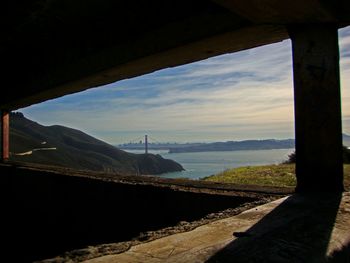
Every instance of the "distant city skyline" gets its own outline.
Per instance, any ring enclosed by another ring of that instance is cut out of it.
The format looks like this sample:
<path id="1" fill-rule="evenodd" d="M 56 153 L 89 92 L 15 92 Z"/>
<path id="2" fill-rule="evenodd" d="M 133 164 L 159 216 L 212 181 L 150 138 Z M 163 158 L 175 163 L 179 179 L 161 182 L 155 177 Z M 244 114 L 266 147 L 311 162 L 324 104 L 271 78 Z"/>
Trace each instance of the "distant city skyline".
<path id="1" fill-rule="evenodd" d="M 44 125 L 52 125 L 57 124 L 79 129 L 89 134 L 112 144 L 126 143 L 145 134 L 149 134 L 160 142 L 205 142 L 252 139 L 279 139 L 294 138 L 293 78 L 292 69 L 291 40 L 281 42 L 235 53 L 222 55 L 182 66 L 160 70 L 153 73 L 117 82 L 82 92 L 65 96 L 20 109 L 27 117 Z M 350 135 L 350 26 L 339 30 L 339 34 L 342 98 L 343 132 Z"/>

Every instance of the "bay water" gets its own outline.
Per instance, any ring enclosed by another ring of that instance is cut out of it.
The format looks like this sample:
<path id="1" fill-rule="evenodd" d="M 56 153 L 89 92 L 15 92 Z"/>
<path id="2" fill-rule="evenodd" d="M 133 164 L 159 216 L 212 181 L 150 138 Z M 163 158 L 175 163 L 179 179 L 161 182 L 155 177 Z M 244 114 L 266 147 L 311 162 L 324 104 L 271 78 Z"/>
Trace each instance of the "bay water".
<path id="1" fill-rule="evenodd" d="M 273 164 L 278 164 L 288 159 L 288 155 L 292 153 L 295 149 L 272 149 L 270 150 L 255 150 L 233 151 L 204 152 L 184 153 L 170 153 L 166 150 L 149 150 L 149 153 L 159 154 L 164 158 L 173 160 L 179 163 L 184 167 L 185 171 L 177 172 L 165 173 L 157 176 L 168 178 L 181 178 L 198 179 L 222 172 L 227 169 L 245 166 L 251 166 Z M 145 151 L 137 150 L 128 150 L 128 152 L 138 153 L 142 153 Z"/>

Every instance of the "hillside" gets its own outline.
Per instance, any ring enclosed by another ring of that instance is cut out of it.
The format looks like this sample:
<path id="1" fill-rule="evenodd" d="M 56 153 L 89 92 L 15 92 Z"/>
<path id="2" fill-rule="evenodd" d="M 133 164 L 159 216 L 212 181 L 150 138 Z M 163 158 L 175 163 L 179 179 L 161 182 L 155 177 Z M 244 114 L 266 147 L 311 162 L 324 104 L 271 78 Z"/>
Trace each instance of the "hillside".
<path id="1" fill-rule="evenodd" d="M 57 125 L 49 126 L 43 126 L 24 117 L 22 113 L 11 113 L 10 118 L 10 160 L 14 161 L 62 166 L 82 170 L 88 170 L 110 172 L 128 174 L 158 174 L 175 171 L 180 171 L 184 168 L 175 161 L 164 159 L 159 155 L 146 154 L 136 154 L 128 153 L 75 129 Z"/>
<path id="2" fill-rule="evenodd" d="M 209 143 L 208 143 L 195 146 L 191 146 L 178 148 L 172 148 L 168 151 L 171 153 L 190 152 L 197 152 L 220 151 L 227 151 L 250 150 L 255 150 L 278 149 L 283 149 L 294 148 L 294 140 L 292 139 L 280 140 L 270 139 L 268 140 L 255 140 L 233 141 Z"/>
<path id="3" fill-rule="evenodd" d="M 294 139 L 277 140 L 275 139 L 269 139 L 265 140 L 251 140 L 235 141 L 219 142 L 209 143 L 187 144 L 182 144 L 178 146 L 174 145 L 169 148 L 169 152 L 172 153 L 195 152 L 221 151 L 227 151 L 250 150 L 257 150 L 280 149 L 286 149 L 295 147 L 295 143 Z M 343 144 L 350 147 L 350 136 L 346 134 L 343 134 Z"/>

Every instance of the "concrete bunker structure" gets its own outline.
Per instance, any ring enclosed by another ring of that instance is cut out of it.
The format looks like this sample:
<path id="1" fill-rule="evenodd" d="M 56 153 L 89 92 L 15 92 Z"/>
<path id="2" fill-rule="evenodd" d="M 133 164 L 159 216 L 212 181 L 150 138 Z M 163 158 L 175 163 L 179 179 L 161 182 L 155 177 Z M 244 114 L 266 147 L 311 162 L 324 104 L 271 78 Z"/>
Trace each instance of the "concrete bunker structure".
<path id="1" fill-rule="evenodd" d="M 168 67 L 180 65 L 221 54 L 238 51 L 284 40 L 288 38 L 292 39 L 295 107 L 295 121 L 297 192 L 325 192 L 338 193 L 343 191 L 342 140 L 340 99 L 339 56 L 337 30 L 350 24 L 350 3 L 345 0 L 298 0 L 294 1 L 216 0 L 140 1 L 142 2 L 99 0 L 82 1 L 42 0 L 29 0 L 22 3 L 5 1 L 5 10 L 1 20 L 4 30 L 1 40 L 3 90 L 0 98 L 2 143 L 1 150 L 3 160 L 8 159 L 8 112 L 29 105 L 68 94 Z M 14 207 L 6 198 L 15 198 L 13 188 L 23 173 L 28 173 L 26 180 L 30 180 L 29 170 L 12 168 L 11 179 L 7 177 L 4 192 L 9 214 Z M 0 174 L 10 174 L 6 162 L 0 168 Z M 24 215 L 21 211 L 14 215 Z"/>

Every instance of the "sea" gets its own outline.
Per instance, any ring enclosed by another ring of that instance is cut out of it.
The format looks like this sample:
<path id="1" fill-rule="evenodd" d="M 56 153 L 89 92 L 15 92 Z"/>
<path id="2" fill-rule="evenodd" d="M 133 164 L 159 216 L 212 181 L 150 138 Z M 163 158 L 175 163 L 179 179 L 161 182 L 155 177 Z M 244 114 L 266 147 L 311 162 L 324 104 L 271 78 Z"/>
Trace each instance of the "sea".
<path id="1" fill-rule="evenodd" d="M 184 167 L 185 171 L 166 173 L 156 176 L 167 178 L 178 178 L 199 179 L 233 168 L 245 166 L 252 166 L 272 164 L 278 164 L 288 159 L 288 155 L 292 153 L 295 149 L 271 149 L 269 150 L 255 150 L 233 151 L 202 152 L 186 153 L 170 153 L 166 150 L 149 150 L 149 153 L 159 154 L 164 158 L 173 160 L 179 163 Z M 142 153 L 145 151 L 137 150 L 128 150 L 128 152 L 137 153 Z"/>

